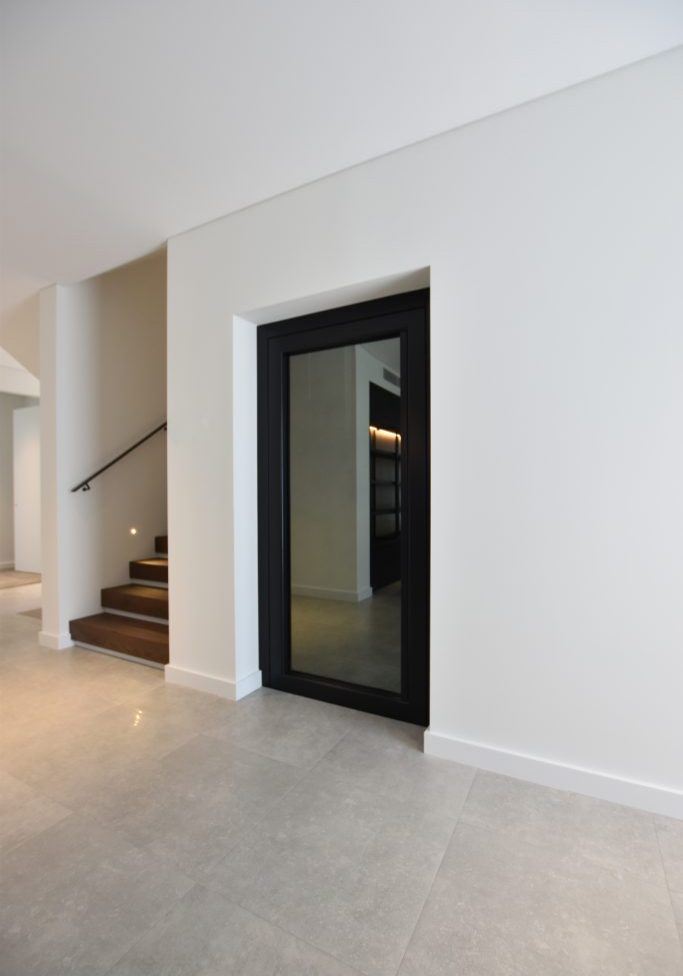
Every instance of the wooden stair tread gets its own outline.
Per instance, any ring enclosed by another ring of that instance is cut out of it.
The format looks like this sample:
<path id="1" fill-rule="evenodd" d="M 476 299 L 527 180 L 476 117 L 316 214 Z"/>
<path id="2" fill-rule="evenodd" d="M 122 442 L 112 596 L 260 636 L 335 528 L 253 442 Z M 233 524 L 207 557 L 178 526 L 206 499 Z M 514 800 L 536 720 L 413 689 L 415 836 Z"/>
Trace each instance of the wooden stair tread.
<path id="1" fill-rule="evenodd" d="M 139 620 L 132 618 L 103 612 L 71 621 L 70 626 L 71 637 L 75 640 L 110 650 L 162 664 L 169 663 L 169 630 L 167 625 L 155 622 Z"/>
<path id="2" fill-rule="evenodd" d="M 104 588 L 101 592 L 101 600 L 103 608 L 114 609 L 168 619 L 168 590 L 164 588 L 137 584 L 125 584 L 118 586 Z"/>

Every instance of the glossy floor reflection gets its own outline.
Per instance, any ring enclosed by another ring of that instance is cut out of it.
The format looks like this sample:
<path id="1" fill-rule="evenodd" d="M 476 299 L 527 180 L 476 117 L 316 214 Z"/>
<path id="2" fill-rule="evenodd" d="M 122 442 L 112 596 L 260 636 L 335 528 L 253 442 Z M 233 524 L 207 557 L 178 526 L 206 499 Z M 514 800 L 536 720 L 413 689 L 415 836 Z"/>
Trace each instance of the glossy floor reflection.
<path id="1" fill-rule="evenodd" d="M 38 621 L 21 613 L 40 597 L 9 590 L 0 601 L 0 686 L 2 694 L 0 972 L 8 976 L 395 976 L 682 976 L 683 960 L 675 917 L 683 928 L 683 823 L 481 772 L 422 755 L 419 729 L 302 698 L 262 690 L 236 704 L 166 685 L 160 672 L 83 650 L 52 652 L 37 646 Z"/>
<path id="2" fill-rule="evenodd" d="M 368 599 L 355 603 L 298 596 L 293 596 L 291 604 L 292 653 L 292 669 L 318 676 L 327 677 L 398 693 L 401 686 L 401 582 L 380 589 Z"/>

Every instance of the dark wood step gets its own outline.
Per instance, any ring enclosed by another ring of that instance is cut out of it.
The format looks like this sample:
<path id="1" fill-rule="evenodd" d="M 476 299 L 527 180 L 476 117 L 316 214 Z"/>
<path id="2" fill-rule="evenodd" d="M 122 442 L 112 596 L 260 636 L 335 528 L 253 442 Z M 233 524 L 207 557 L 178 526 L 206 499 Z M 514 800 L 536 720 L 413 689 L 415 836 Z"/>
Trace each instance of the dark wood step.
<path id="1" fill-rule="evenodd" d="M 101 601 L 104 608 L 113 609 L 150 616 L 168 619 L 168 590 L 164 588 L 132 584 L 124 585 L 106 588 L 101 591 Z"/>
<path id="2" fill-rule="evenodd" d="M 168 535 L 163 535 L 155 537 L 155 552 L 159 553 L 168 554 Z"/>
<path id="3" fill-rule="evenodd" d="M 101 613 L 71 621 L 70 626 L 71 637 L 76 642 L 81 642 L 160 664 L 167 664 L 169 659 L 169 633 L 167 625 L 148 621 L 143 621 L 108 613 Z"/>
<path id="4" fill-rule="evenodd" d="M 168 560 L 164 558 L 155 557 L 151 557 L 146 559 L 131 561 L 129 565 L 129 570 L 131 578 L 136 579 L 141 579 L 159 582 L 168 582 Z"/>

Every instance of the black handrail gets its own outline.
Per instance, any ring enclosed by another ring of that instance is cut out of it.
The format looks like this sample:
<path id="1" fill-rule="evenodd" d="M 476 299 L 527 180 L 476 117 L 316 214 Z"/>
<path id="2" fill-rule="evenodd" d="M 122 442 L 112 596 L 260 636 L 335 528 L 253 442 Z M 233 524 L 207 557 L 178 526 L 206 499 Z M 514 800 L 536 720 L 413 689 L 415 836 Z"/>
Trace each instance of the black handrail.
<path id="1" fill-rule="evenodd" d="M 71 492 L 76 492 L 80 490 L 86 491 L 90 490 L 90 482 L 130 453 L 160 431 L 167 429 L 167 422 L 165 421 L 107 464 L 102 467 L 71 489 Z"/>

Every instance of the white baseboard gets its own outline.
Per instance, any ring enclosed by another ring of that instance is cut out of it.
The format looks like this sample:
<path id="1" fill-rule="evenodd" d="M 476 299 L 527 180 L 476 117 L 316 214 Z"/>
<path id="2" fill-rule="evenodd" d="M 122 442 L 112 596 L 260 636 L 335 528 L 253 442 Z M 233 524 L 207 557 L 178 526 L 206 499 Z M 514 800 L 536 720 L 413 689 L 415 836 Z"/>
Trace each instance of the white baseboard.
<path id="1" fill-rule="evenodd" d="M 44 631 L 40 631 L 38 641 L 41 646 L 55 650 L 62 650 L 72 647 L 74 643 L 69 633 L 55 634 Z"/>
<path id="2" fill-rule="evenodd" d="M 373 595 L 372 587 L 368 587 L 358 591 L 313 586 L 291 583 L 291 591 L 293 595 L 307 597 L 356 603 L 367 599 Z"/>
<path id="3" fill-rule="evenodd" d="M 170 683 L 219 696 L 228 700 L 235 701 L 239 700 L 260 687 L 262 682 L 260 670 L 255 671 L 246 677 L 235 682 L 230 680 L 185 669 L 170 664 L 165 666 L 165 678 Z"/>
<path id="4" fill-rule="evenodd" d="M 424 752 L 428 754 L 515 778 L 558 789 L 577 793 L 670 817 L 683 819 L 683 792 L 655 785 L 617 777 L 607 774 L 542 759 L 440 734 L 427 730 L 424 735 Z"/>
<path id="5" fill-rule="evenodd" d="M 238 680 L 236 684 L 236 696 L 235 700 L 240 700 L 258 689 L 262 686 L 262 673 L 259 669 L 244 677 Z"/>
<path id="6" fill-rule="evenodd" d="M 0 563 L 0 571 L 7 570 L 14 570 L 14 561 L 4 561 Z"/>

